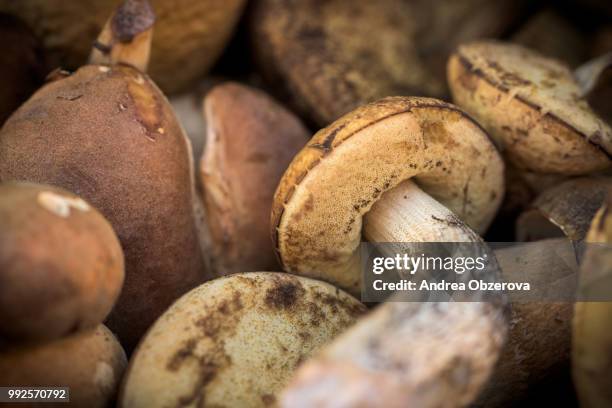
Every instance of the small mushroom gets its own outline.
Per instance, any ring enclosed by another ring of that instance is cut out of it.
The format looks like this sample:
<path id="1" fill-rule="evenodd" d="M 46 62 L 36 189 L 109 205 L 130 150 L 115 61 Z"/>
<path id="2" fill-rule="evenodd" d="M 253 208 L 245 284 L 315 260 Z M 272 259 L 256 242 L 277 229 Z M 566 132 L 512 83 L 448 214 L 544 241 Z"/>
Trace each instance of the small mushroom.
<path id="1" fill-rule="evenodd" d="M 207 282 L 182 297 L 155 323 L 132 358 L 119 402 L 123 408 L 182 406 L 232 406 L 261 407 L 274 405 L 279 391 L 289 379 L 298 364 L 353 323 L 365 311 L 365 307 L 356 299 L 326 283 L 282 273 L 264 272 L 236 274 Z"/>
<path id="2" fill-rule="evenodd" d="M 269 218 L 274 192 L 282 175 L 293 158 L 308 140 L 309 134 L 298 118 L 278 104 L 263 92 L 235 83 L 226 83 L 216 87 L 207 94 L 204 104 L 207 129 L 206 134 L 206 147 L 200 163 L 200 170 L 208 231 L 210 235 L 210 254 L 215 270 L 219 275 L 250 270 L 275 270 L 278 266 L 269 236 Z"/>
<path id="3" fill-rule="evenodd" d="M 370 241 L 391 242 L 451 241 L 482 242 L 468 226 L 484 231 L 498 207 L 503 193 L 503 164 L 497 151 L 481 127 L 457 107 L 434 99 L 407 97 L 392 97 L 358 108 L 317 133 L 296 157 L 285 174 L 276 193 L 272 216 L 272 233 L 282 266 L 289 272 L 326 280 L 358 294 L 361 273 L 358 250 L 362 234 Z M 466 405 L 474 399 L 488 378 L 501 350 L 506 332 L 502 297 L 488 302 L 427 303 L 387 302 L 301 367 L 280 402 L 286 407 L 315 406 L 423 406 Z"/>
<path id="4" fill-rule="evenodd" d="M 610 211 L 612 207 L 612 197 L 608 195 L 602 207 L 597 213 L 591 224 L 586 240 L 589 244 L 580 270 L 578 295 L 580 300 L 575 304 L 574 313 L 572 343 L 572 372 L 581 407 L 606 407 L 612 405 L 612 391 L 610 384 L 612 361 L 612 333 L 610 329 L 610 321 L 612 314 L 612 304 L 610 300 L 612 285 L 612 251 L 609 246 L 612 241 L 612 219 Z"/>
<path id="5" fill-rule="evenodd" d="M 82 199 L 66 191 L 48 186 L 25 183 L 0 183 L 0 291 L 0 340 L 12 342 L 25 342 L 54 339 L 74 332 L 95 327 L 103 321 L 111 310 L 120 292 L 124 278 L 124 265 L 123 254 L 118 240 L 110 225 L 101 214 Z"/>
<path id="6" fill-rule="evenodd" d="M 177 92 L 186 89 L 208 70 L 220 55 L 230 38 L 246 4 L 246 0 L 228 0 L 224 1 L 212 0 L 151 0 L 157 17 L 156 32 L 152 45 L 150 74 L 155 82 L 166 92 Z M 119 2 L 115 0 L 64 1 L 32 0 L 22 1 L 0 0 L 0 10 L 18 16 L 28 23 L 42 40 L 49 54 L 53 66 L 62 66 L 72 69 L 79 67 L 85 62 L 97 32 L 101 30 L 107 18 Z"/>
<path id="7" fill-rule="evenodd" d="M 612 186 L 612 178 L 598 177 L 596 178 L 582 178 L 572 179 L 546 190 L 536 198 L 529 209 L 523 212 L 517 221 L 517 240 L 522 241 L 535 241 L 555 237 L 566 237 L 571 240 L 576 241 L 583 239 L 596 212 L 601 206 L 607 193 Z"/>
<path id="8" fill-rule="evenodd" d="M 125 286 L 108 322 L 126 349 L 131 350 L 148 327 L 177 298 L 203 281 L 205 274 L 194 212 L 194 179 L 190 145 L 166 98 L 146 74 L 133 67 L 146 68 L 154 19 L 150 6 L 143 0 L 126 0 L 106 26 L 92 55 L 92 64 L 84 66 L 74 73 L 47 84 L 34 94 L 5 124 L 0 133 L 0 180 L 22 180 L 51 184 L 76 193 L 92 204 L 108 219 L 118 235 L 125 255 L 126 271 Z"/>
<path id="9" fill-rule="evenodd" d="M 270 84 L 277 87 L 301 113 L 303 117 L 320 126 L 325 126 L 356 107 L 390 95 L 420 95 L 442 97 L 447 93 L 444 77 L 445 62 L 450 52 L 459 43 L 481 37 L 494 37 L 504 32 L 521 13 L 523 1 L 446 0 L 433 2 L 392 0 L 366 1 L 264 0 L 255 2 L 250 20 L 255 59 Z"/>
<path id="10" fill-rule="evenodd" d="M 3 386 L 20 387 L 69 387 L 70 406 L 101 408 L 112 406 L 115 400 L 120 382 L 127 364 L 125 352 L 111 331 L 103 325 L 99 325 L 97 328 L 48 343 L 4 349 L 0 352 L 0 382 Z"/>
<path id="11" fill-rule="evenodd" d="M 0 127 L 12 113 L 22 103 L 43 83 L 46 72 L 44 53 L 39 42 L 27 25 L 18 19 L 7 14 L 0 13 L 0 36 L 3 42 L 3 48 L 0 54 L 0 78 L 2 78 L 2 86 L 0 90 Z"/>
<path id="12" fill-rule="evenodd" d="M 576 76 L 564 63 L 543 56 L 532 50 L 513 44 L 491 41 L 479 41 L 460 46 L 448 61 L 448 80 L 454 101 L 477 119 L 490 133 L 502 147 L 506 156 L 516 167 L 539 173 L 579 175 L 610 169 L 612 146 L 612 129 L 590 109 L 584 97 L 588 91 L 590 80 L 598 76 L 596 70 L 588 70 L 586 75 L 579 75 L 581 70 L 577 70 Z"/>

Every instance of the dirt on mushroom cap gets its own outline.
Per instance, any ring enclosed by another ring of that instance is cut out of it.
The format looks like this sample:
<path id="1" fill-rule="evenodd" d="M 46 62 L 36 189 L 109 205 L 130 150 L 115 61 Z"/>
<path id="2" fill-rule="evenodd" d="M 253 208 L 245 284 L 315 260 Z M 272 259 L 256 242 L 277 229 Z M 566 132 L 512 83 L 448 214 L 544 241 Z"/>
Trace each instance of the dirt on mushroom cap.
<path id="1" fill-rule="evenodd" d="M 264 0 L 255 3 L 250 21 L 256 59 L 273 86 L 282 86 L 289 100 L 308 118 L 322 127 L 360 105 L 390 95 L 423 95 L 441 97 L 447 93 L 443 78 L 445 61 L 452 48 L 460 42 L 483 36 L 495 36 L 503 32 L 519 13 L 522 2 L 467 0 L 456 0 L 432 2 L 391 0 L 375 1 L 328 1 L 306 0 L 300 1 Z"/>
<path id="2" fill-rule="evenodd" d="M 18 340 L 27 342 L 53 339 L 97 326 L 107 317 L 119 295 L 124 279 L 124 260 L 120 244 L 111 226 L 100 213 L 80 198 L 64 190 L 48 186 L 29 183 L 2 183 L 0 187 L 0 289 L 0 339 L 9 342 Z"/>
<path id="3" fill-rule="evenodd" d="M 271 225 L 272 234 L 283 265 L 287 271 L 328 280 L 354 292 L 358 291 L 359 276 L 345 273 L 348 265 L 355 260 L 353 255 L 360 241 L 362 216 L 383 193 L 412 176 L 420 186 L 477 231 L 484 230 L 491 220 L 503 196 L 503 164 L 497 151 L 483 130 L 459 108 L 438 100 L 426 98 L 394 97 L 363 106 L 346 115 L 316 134 L 302 151 L 296 156 L 283 177 L 275 195 Z"/>
<path id="4" fill-rule="evenodd" d="M 460 46 L 450 59 L 448 65 L 448 80 L 455 103 L 464 108 L 480 122 L 502 146 L 510 160 L 518 167 L 538 172 L 577 175 L 610 168 L 612 149 L 612 129 L 593 112 L 581 95 L 581 91 L 570 70 L 561 62 L 547 58 L 533 51 L 517 45 L 491 41 L 481 41 Z"/>
<path id="5" fill-rule="evenodd" d="M 193 404 L 223 406 L 273 406 L 277 393 L 287 381 L 297 365 L 319 347 L 351 324 L 365 311 L 365 307 L 351 296 L 325 283 L 281 273 L 258 272 L 233 275 L 208 282 L 188 293 L 171 307 L 152 328 L 134 355 L 121 397 L 123 407 L 148 407 Z"/>

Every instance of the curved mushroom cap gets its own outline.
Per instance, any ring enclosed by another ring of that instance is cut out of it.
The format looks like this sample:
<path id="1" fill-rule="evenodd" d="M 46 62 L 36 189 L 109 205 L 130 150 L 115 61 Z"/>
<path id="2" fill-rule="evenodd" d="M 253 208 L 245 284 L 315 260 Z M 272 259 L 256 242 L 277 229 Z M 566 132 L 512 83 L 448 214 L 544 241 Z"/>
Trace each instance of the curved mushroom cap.
<path id="1" fill-rule="evenodd" d="M 253 43 L 256 60 L 273 86 L 282 86 L 295 106 L 308 118 L 321 126 L 325 126 L 356 107 L 390 95 L 424 95 L 441 97 L 448 93 L 444 81 L 444 69 L 447 57 L 454 47 L 461 42 L 481 37 L 495 36 L 504 31 L 520 12 L 520 1 L 445 0 L 432 2 L 394 0 L 360 1 L 335 0 L 322 2 L 315 0 L 288 1 L 282 0 L 265 0 L 255 2 L 251 20 Z"/>
<path id="2" fill-rule="evenodd" d="M 212 0 L 150 0 L 157 17 L 149 73 L 165 92 L 175 92 L 186 88 L 210 68 L 216 60 L 229 40 L 246 2 L 245 0 L 228 0 L 224 1 Z M 85 62 L 93 41 L 120 0 L 90 0 L 86 1 L 44 0 L 30 0 L 26 1 L 0 0 L 0 10 L 17 15 L 29 24 L 43 42 L 48 51 L 53 66 L 64 66 L 72 69 L 80 66 Z"/>
<path id="3" fill-rule="evenodd" d="M 182 297 L 153 326 L 132 358 L 120 400 L 123 407 L 153 407 L 206 404 L 212 406 L 268 406 L 275 402 L 277 394 L 286 383 L 299 363 L 350 325 L 365 311 L 365 307 L 354 298 L 326 283 L 282 273 L 257 272 L 237 274 L 207 282 Z"/>
<path id="4" fill-rule="evenodd" d="M 102 324 L 93 330 L 88 331 L 48 343 L 2 350 L 0 354 L 0 383 L 4 385 L 19 386 L 50 386 L 70 388 L 70 406 L 98 408 L 111 406 L 115 399 L 122 376 L 127 365 L 126 355 L 112 332 Z"/>
<path id="5" fill-rule="evenodd" d="M 124 278 L 124 258 L 119 241 L 110 225 L 101 214 L 79 197 L 60 189 L 48 186 L 25 183 L 6 183 L 0 185 L 0 282 L 0 338 L 7 340 L 36 340 L 56 338 L 78 330 L 94 327 L 102 322 L 111 310 L 120 292 Z"/>
<path id="6" fill-rule="evenodd" d="M 272 234 L 281 261 L 286 271 L 327 280 L 350 291 L 358 291 L 359 276 L 346 272 L 351 264 L 356 261 L 355 253 L 361 238 L 362 217 L 382 194 L 407 179 L 413 178 L 420 187 L 447 207 L 476 231 L 483 231 L 492 219 L 503 196 L 503 163 L 497 151 L 483 130 L 459 108 L 441 101 L 427 98 L 392 97 L 358 108 L 317 133 L 293 161 L 284 175 L 276 192 L 271 224 Z"/>
<path id="7" fill-rule="evenodd" d="M 581 90 L 572 73 L 564 64 L 517 45 L 491 41 L 481 41 L 460 46 L 450 59 L 448 65 L 448 80 L 454 101 L 477 119 L 502 146 L 509 159 L 518 167 L 537 172 L 579 175 L 609 168 L 612 149 L 612 129 L 593 112 L 581 96 Z"/>
<path id="8" fill-rule="evenodd" d="M 521 241 L 531 241 L 558 236 L 565 236 L 572 240 L 580 240 L 585 237 L 592 219 L 604 201 L 605 197 L 612 188 L 612 178 L 602 177 L 595 178 L 582 178 L 572 179 L 546 190 L 537 197 L 531 205 L 530 209 L 522 213 L 517 222 L 517 238 Z"/>
<path id="9" fill-rule="evenodd" d="M 293 158 L 308 141 L 309 133 L 297 118 L 264 93 L 232 82 L 215 87 L 207 96 L 204 103 L 207 126 L 206 148 L 200 167 L 208 225 L 211 237 L 213 263 L 218 274 L 255 270 L 278 269 L 277 262 L 269 235 L 269 218 L 274 192 L 282 175 Z"/>

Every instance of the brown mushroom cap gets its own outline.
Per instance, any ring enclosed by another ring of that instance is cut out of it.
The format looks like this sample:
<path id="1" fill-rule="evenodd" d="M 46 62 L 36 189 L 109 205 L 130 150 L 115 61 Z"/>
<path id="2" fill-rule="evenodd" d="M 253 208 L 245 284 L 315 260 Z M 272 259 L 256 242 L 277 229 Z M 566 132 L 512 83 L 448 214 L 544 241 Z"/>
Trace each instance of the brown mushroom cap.
<path id="1" fill-rule="evenodd" d="M 586 240 L 592 244 L 587 248 L 581 268 L 579 279 L 579 295 L 585 299 L 609 301 L 594 301 L 576 302 L 574 312 L 572 343 L 572 374 L 581 406 L 590 407 L 606 407 L 612 405 L 612 391 L 610 384 L 612 361 L 612 331 L 610 331 L 610 318 L 612 314 L 612 304 L 609 300 L 612 286 L 612 250 L 610 246 L 612 242 L 612 196 L 608 195 L 604 203 L 592 221 Z"/>
<path id="2" fill-rule="evenodd" d="M 582 178 L 572 179 L 546 190 L 538 196 L 527 211 L 523 212 L 517 221 L 517 239 L 521 241 L 531 241 L 558 236 L 565 236 L 572 240 L 580 240 L 584 238 L 588 230 L 591 220 L 604 201 L 605 197 L 612 188 L 612 178 L 599 177 L 595 178 Z"/>
<path id="3" fill-rule="evenodd" d="M 36 93 L 8 120 L 0 133 L 0 180 L 27 180 L 55 185 L 76 193 L 91 203 L 110 221 L 120 240 L 125 254 L 126 276 L 124 289 L 109 321 L 109 327 L 115 330 L 126 348 L 134 346 L 142 333 L 174 300 L 204 279 L 204 272 L 193 210 L 193 171 L 189 144 L 165 97 L 147 76 L 133 68 L 121 65 L 112 67 L 87 65 L 68 77 L 47 84 Z"/>
<path id="4" fill-rule="evenodd" d="M 581 96 L 581 90 L 572 73 L 564 64 L 517 45 L 491 41 L 481 41 L 460 46 L 450 59 L 448 65 L 448 79 L 454 101 L 477 119 L 501 145 L 509 159 L 518 167 L 537 172 L 579 175 L 609 168 L 612 149 L 612 129 L 595 114 Z"/>
<path id="5" fill-rule="evenodd" d="M 118 240 L 109 223 L 94 208 L 78 197 L 66 191 L 48 186 L 25 183 L 6 183 L 0 185 L 0 289 L 0 338 L 8 341 L 21 340 L 27 341 L 56 338 L 80 330 L 95 327 L 103 321 L 111 310 L 120 292 L 124 278 L 124 265 L 123 254 Z"/>
<path id="6" fill-rule="evenodd" d="M 273 405 L 280 390 L 288 381 L 296 366 L 350 325 L 365 311 L 365 307 L 351 296 L 326 283 L 282 273 L 255 272 L 236 274 L 210 281 L 191 291 L 175 303 L 152 327 L 132 358 L 120 399 L 121 406 L 125 408 L 141 407 L 194 406 L 233 406 L 260 407 Z"/>
<path id="7" fill-rule="evenodd" d="M 27 387 L 70 387 L 70 403 L 57 405 L 98 408 L 111 406 L 115 400 L 119 384 L 127 363 L 126 355 L 111 331 L 101 324 L 97 328 L 49 343 L 5 349 L 0 352 L 0 384 Z M 25 404 L 15 404 L 21 407 Z"/>
<path id="8" fill-rule="evenodd" d="M 186 88 L 209 69 L 221 53 L 229 39 L 245 5 L 246 0 L 229 0 L 225 1 L 211 0 L 150 0 L 158 18 L 152 48 L 150 73 L 154 80 L 167 92 L 175 92 Z M 75 69 L 84 63 L 97 34 L 102 28 L 107 18 L 120 1 L 116 0 L 90 0 L 86 1 L 46 0 L 30 0 L 26 1 L 0 0 L 0 10 L 17 15 L 27 22 L 40 37 L 50 54 L 53 66 L 62 66 Z"/>
<path id="9" fill-rule="evenodd" d="M 444 77 L 445 62 L 449 54 L 458 43 L 481 37 L 496 36 L 504 31 L 520 12 L 522 2 L 469 0 L 446 0 L 433 2 L 392 0 L 365 1 L 263 0 L 254 3 L 251 23 L 254 51 L 257 62 L 273 86 L 280 86 L 303 116 L 320 126 L 325 126 L 356 107 L 390 95 L 421 95 L 441 97 L 447 93 Z"/>
<path id="10" fill-rule="evenodd" d="M 287 271 L 308 276 L 322 278 L 350 291 L 358 291 L 359 275 L 347 271 L 356 261 L 355 254 L 361 238 L 362 217 L 384 192 L 411 178 L 422 188 L 478 232 L 484 230 L 491 220 L 503 196 L 503 164 L 497 151 L 483 130 L 459 108 L 435 99 L 403 97 L 385 99 L 359 108 L 318 132 L 292 162 L 282 179 L 275 196 L 271 223 L 273 239 L 282 264 Z"/>
<path id="11" fill-rule="evenodd" d="M 207 141 L 200 167 L 208 227 L 211 235 L 212 260 L 217 272 L 222 275 L 234 272 L 254 270 L 271 270 L 279 268 L 269 236 L 269 215 L 271 210 L 274 192 L 282 175 L 293 158 L 306 143 L 310 135 L 298 118 L 261 91 L 234 83 L 227 83 L 216 87 L 205 97 L 204 105 L 207 127 Z"/>

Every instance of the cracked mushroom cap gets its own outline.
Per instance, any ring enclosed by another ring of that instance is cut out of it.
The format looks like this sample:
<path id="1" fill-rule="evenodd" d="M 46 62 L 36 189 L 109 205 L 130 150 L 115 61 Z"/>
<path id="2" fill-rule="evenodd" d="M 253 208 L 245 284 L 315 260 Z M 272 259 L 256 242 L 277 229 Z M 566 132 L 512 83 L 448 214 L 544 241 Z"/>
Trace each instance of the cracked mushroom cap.
<path id="1" fill-rule="evenodd" d="M 0 283 L 0 339 L 11 341 L 36 341 L 53 339 L 81 330 L 95 327 L 106 318 L 116 301 L 124 281 L 124 262 L 123 253 L 117 237 L 110 224 L 101 214 L 82 199 L 64 190 L 49 186 L 26 183 L 5 183 L 0 185 Z"/>
<path id="2" fill-rule="evenodd" d="M 603 170 L 610 167 L 612 148 L 612 129 L 593 112 L 582 95 L 581 88 L 568 67 L 560 62 L 518 45 L 493 41 L 479 41 L 460 46 L 449 60 L 447 74 L 454 102 L 463 108 L 484 126 L 502 147 L 509 160 L 518 167 L 535 172 L 577 175 Z"/>
<path id="3" fill-rule="evenodd" d="M 424 190 L 448 208 L 477 232 L 485 231 L 496 211 L 503 196 L 503 163 L 495 147 L 481 127 L 458 107 L 435 99 L 410 97 L 392 97 L 358 108 L 317 133 L 295 158 L 284 175 L 276 192 L 271 221 L 271 230 L 278 255 L 283 267 L 289 272 L 327 280 L 355 294 L 359 289 L 359 275 L 353 268 L 358 261 L 356 250 L 361 240 L 362 217 L 383 194 L 405 180 L 412 178 Z"/>
<path id="4" fill-rule="evenodd" d="M 127 359 L 124 351 L 112 332 L 102 324 L 94 329 L 47 343 L 3 349 L 0 355 L 0 383 L 13 386 L 70 387 L 70 403 L 65 406 L 100 408 L 112 406 L 115 400 L 120 382 L 127 365 Z"/>
<path id="5" fill-rule="evenodd" d="M 593 178 L 578 178 L 569 180 L 544 191 L 534 200 L 529 209 L 522 213 L 517 221 L 517 240 L 522 241 L 534 241 L 554 237 L 567 237 L 572 240 L 581 240 L 585 237 L 592 219 L 597 211 L 602 205 L 608 193 L 612 188 L 612 178 L 606 177 L 595 177 Z"/>
<path id="6" fill-rule="evenodd" d="M 283 273 L 262 272 L 236 274 L 207 282 L 182 297 L 156 322 L 142 342 L 131 361 L 119 402 L 123 408 L 183 406 L 236 406 L 261 407 L 275 404 L 277 394 L 288 381 L 298 364 L 353 323 L 365 311 L 365 307 L 353 297 L 326 283 Z"/>
<path id="7" fill-rule="evenodd" d="M 230 273 L 257 270 L 273 270 L 279 268 L 269 235 L 269 215 L 271 210 L 274 192 L 282 175 L 293 158 L 307 142 L 310 135 L 299 119 L 261 91 L 235 83 L 226 83 L 216 87 L 207 94 L 204 103 L 207 127 L 207 136 L 206 148 L 201 160 L 200 169 L 212 255 L 212 262 L 217 273 L 223 275 Z"/>

